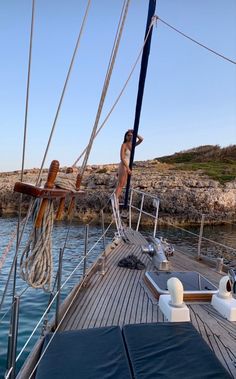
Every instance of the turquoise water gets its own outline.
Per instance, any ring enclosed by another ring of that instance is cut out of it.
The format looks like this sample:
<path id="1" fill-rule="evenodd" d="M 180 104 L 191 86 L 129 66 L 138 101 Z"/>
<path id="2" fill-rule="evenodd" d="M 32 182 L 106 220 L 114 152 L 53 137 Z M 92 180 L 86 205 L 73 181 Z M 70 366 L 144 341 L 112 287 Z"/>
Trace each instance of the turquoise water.
<path id="1" fill-rule="evenodd" d="M 19 333 L 18 342 L 18 354 L 44 311 L 42 310 L 48 305 L 49 295 L 41 290 L 28 288 L 22 280 L 18 277 L 17 284 L 17 295 L 21 294 L 20 303 Z M 84 226 L 73 222 L 70 229 L 68 243 L 64 252 L 63 267 L 63 275 L 62 282 L 68 277 L 70 273 L 76 266 L 83 255 L 84 249 Z M 186 253 L 193 255 L 197 255 L 198 238 L 184 231 L 170 227 L 160 227 L 157 232 L 158 237 L 162 236 L 182 250 Z M 4 375 L 6 363 L 7 341 L 10 314 L 9 310 L 11 303 L 11 296 L 12 282 L 7 293 L 5 304 L 0 314 L 0 378 Z M 230 224 L 222 226 L 205 226 L 203 235 L 206 237 L 232 247 L 236 249 L 236 225 Z M 10 236 L 15 232 L 17 220 L 14 218 L 0 218 L 0 260 L 10 238 Z M 59 251 L 63 246 L 68 228 L 66 223 L 56 223 L 54 227 L 53 236 L 53 251 L 55 272 L 57 267 Z M 235 250 L 234 252 L 208 242 L 202 241 L 202 253 L 213 256 L 224 256 L 226 260 L 230 260 L 235 259 Z M 13 245 L 6 258 L 5 264 L 0 272 L 0 300 L 2 297 L 3 290 L 11 264 L 13 255 L 16 247 Z M 71 289 L 79 280 L 82 274 L 83 264 L 76 272 L 71 279 L 66 285 L 62 292 L 62 299 L 64 299 Z M 22 364 L 26 357 L 31 350 L 42 330 L 42 322 L 35 335 L 27 347 L 25 352 L 20 358 L 18 364 L 18 369 Z M 93 245 L 101 234 L 101 229 L 97 226 L 90 226 L 89 231 L 89 249 Z M 101 251 L 103 246 L 102 240 L 89 257 L 87 261 L 89 267 L 96 258 Z M 199 234 L 199 227 L 189 227 L 188 230 L 193 233 Z M 108 234 L 108 242 L 112 239 L 114 230 Z M 145 233 L 150 234 L 150 230 L 146 229 Z M 52 312 L 47 316 L 50 321 Z M 25 234 L 30 231 L 31 224 Z"/>

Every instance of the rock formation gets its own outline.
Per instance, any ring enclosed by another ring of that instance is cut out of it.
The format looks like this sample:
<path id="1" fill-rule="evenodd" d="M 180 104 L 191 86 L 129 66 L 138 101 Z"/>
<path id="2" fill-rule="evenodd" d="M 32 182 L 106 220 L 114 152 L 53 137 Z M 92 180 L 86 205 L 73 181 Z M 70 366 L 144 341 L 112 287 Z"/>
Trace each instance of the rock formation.
<path id="1" fill-rule="evenodd" d="M 235 219 L 236 215 L 236 180 L 227 183 L 223 185 L 209 178 L 200 171 L 180 171 L 173 168 L 174 166 L 161 163 L 156 160 L 136 162 L 133 168 L 132 181 L 132 187 L 138 190 L 151 193 L 157 195 L 160 200 L 160 208 L 159 217 L 161 222 L 165 223 L 165 221 L 176 223 L 200 223 L 203 212 L 206 216 L 206 222 L 215 223 L 219 223 Z M 78 198 L 75 213 L 75 218 L 82 221 L 86 221 L 99 215 L 100 208 L 105 207 L 104 212 L 108 219 L 110 216 L 110 207 L 107 203 L 110 196 L 115 189 L 117 178 L 117 164 L 109 164 L 111 165 L 88 166 L 82 182 L 82 188 L 86 193 Z M 0 216 L 10 216 L 17 215 L 19 194 L 13 192 L 14 182 L 19 181 L 20 175 L 19 171 L 0 173 Z M 37 168 L 25 171 L 24 176 L 24 181 L 30 183 L 34 183 L 38 172 Z M 26 212 L 30 197 L 23 195 L 22 212 Z M 153 203 L 150 201 L 144 205 L 150 212 L 154 212 Z M 135 195 L 134 199 L 136 206 L 140 201 L 140 196 Z M 45 181 L 47 174 L 47 170 L 44 170 L 43 177 Z"/>

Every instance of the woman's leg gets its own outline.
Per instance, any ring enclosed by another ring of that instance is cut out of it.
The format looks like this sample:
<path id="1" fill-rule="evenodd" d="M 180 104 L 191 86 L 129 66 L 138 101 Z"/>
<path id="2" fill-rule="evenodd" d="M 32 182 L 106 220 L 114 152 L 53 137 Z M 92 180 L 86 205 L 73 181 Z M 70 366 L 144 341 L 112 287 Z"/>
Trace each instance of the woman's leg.
<path id="1" fill-rule="evenodd" d="M 120 164 L 118 174 L 118 182 L 117 187 L 115 191 L 115 194 L 117 198 L 118 201 L 124 186 L 127 181 L 127 171 L 123 164 Z"/>

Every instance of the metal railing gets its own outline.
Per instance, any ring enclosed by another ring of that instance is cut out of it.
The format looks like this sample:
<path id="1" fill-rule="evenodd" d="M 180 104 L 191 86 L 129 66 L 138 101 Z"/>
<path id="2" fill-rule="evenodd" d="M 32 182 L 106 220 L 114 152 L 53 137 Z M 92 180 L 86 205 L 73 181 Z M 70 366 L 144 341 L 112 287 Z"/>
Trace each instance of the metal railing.
<path id="1" fill-rule="evenodd" d="M 193 237 L 196 241 L 196 253 L 190 254 L 195 256 L 197 260 L 205 260 L 209 263 L 215 266 L 218 272 L 222 272 L 223 270 L 227 271 L 227 266 L 225 263 L 227 254 L 230 250 L 230 256 L 234 258 L 231 260 L 236 259 L 236 248 L 226 245 L 225 244 L 211 239 L 204 236 L 204 229 L 208 215 L 202 214 L 201 222 L 199 232 L 198 234 L 170 222 L 166 223 L 174 229 L 181 231 Z M 191 246 L 191 250 L 193 253 L 194 247 L 192 239 Z M 184 252 L 183 249 L 177 248 L 178 251 Z M 210 255 L 209 249 L 212 253 Z"/>
<path id="2" fill-rule="evenodd" d="M 55 283 L 57 290 L 50 299 L 48 306 L 39 320 L 31 334 L 18 354 L 13 363 L 12 356 L 9 362 L 8 371 L 5 378 L 14 378 L 15 364 L 18 361 L 29 344 L 32 338 L 40 326 L 44 321 L 53 306 L 56 302 L 55 321 L 56 332 L 68 311 L 67 309 L 62 318 L 59 317 L 60 299 L 62 290 L 79 268 L 83 267 L 82 272 L 83 279 L 85 278 L 87 270 L 87 258 L 94 250 L 99 243 L 102 243 L 103 249 L 105 251 L 107 233 L 113 224 L 113 219 L 105 230 L 103 210 L 101 212 L 101 223 L 102 233 L 100 236 L 90 249 L 88 249 L 89 231 L 89 223 L 85 227 L 84 252 L 83 256 L 75 267 L 62 284 L 61 283 L 61 278 L 62 264 L 64 248 L 60 250 L 60 258 L 58 264 L 58 273 Z M 159 208 L 159 198 L 155 195 L 138 190 L 132 189 L 131 188 L 129 206 L 129 227 L 132 227 L 132 213 L 133 209 L 137 214 L 136 225 L 136 229 L 138 232 L 143 215 L 150 217 L 154 221 L 153 236 L 155 238 L 157 229 L 157 225 Z M 204 224 L 205 216 L 203 216 L 199 234 L 194 233 L 170 223 L 167 223 L 174 228 L 176 228 L 192 235 L 197 241 L 197 252 L 196 257 L 201 260 L 202 254 L 202 248 L 203 240 L 217 245 L 224 248 L 230 249 L 236 252 L 236 249 L 232 248 L 220 243 L 204 237 Z M 13 306 L 9 307 L 15 309 L 13 326 L 14 324 L 17 330 L 17 325 L 19 306 L 19 299 L 15 299 Z M 17 336 L 15 336 L 13 345 L 15 350 Z M 15 335 L 15 331 L 14 330 L 10 332 Z M 149 210 L 154 208 L 153 213 Z"/>
<path id="3" fill-rule="evenodd" d="M 140 224 L 142 215 L 146 215 L 154 220 L 153 237 L 155 238 L 156 234 L 158 217 L 159 207 L 159 202 L 160 204 L 159 198 L 155 195 L 138 190 L 134 189 L 131 189 L 130 195 L 129 208 L 129 226 L 131 229 L 132 225 L 132 210 L 136 210 L 138 213 L 138 217 L 136 227 L 136 231 L 140 230 L 139 229 Z M 146 199 L 148 202 L 148 208 L 150 208 L 150 201 L 152 202 L 152 206 L 155 210 L 153 214 L 146 210 L 144 210 L 145 208 L 145 203 Z M 140 202 L 140 207 L 137 206 L 133 204 L 135 194 L 136 196 L 136 204 L 137 202 L 137 198 L 141 199 Z"/>
<path id="4" fill-rule="evenodd" d="M 101 215 L 102 222 L 101 223 L 102 233 L 95 242 L 90 249 L 88 249 L 89 229 L 89 223 L 85 227 L 84 253 L 79 262 L 62 284 L 61 283 L 61 275 L 62 271 L 63 259 L 64 248 L 60 250 L 58 265 L 58 270 L 55 281 L 56 291 L 53 295 L 50 292 L 50 297 L 48 305 L 31 333 L 29 337 L 20 351 L 16 357 L 17 334 L 19 313 L 19 309 L 20 295 L 15 299 L 13 303 L 5 313 L 2 318 L 3 319 L 8 312 L 12 309 L 13 321 L 13 327 L 10 331 L 10 335 L 13 340 L 13 347 L 9 353 L 7 359 L 8 363 L 7 367 L 7 371 L 5 375 L 5 379 L 15 378 L 15 367 L 20 358 L 27 347 L 40 326 L 43 325 L 44 330 L 46 330 L 44 320 L 48 315 L 53 305 L 55 304 L 54 326 L 56 330 L 61 323 L 63 321 L 59 319 L 59 313 L 61 298 L 61 293 L 63 289 L 70 280 L 75 273 L 83 266 L 83 271 L 82 275 L 83 279 L 86 275 L 87 269 L 87 258 L 94 250 L 101 241 L 104 249 L 105 245 L 105 239 L 108 232 L 113 224 L 113 219 L 105 230 L 104 222 L 103 209 Z M 26 292 L 24 289 L 24 293 Z"/>

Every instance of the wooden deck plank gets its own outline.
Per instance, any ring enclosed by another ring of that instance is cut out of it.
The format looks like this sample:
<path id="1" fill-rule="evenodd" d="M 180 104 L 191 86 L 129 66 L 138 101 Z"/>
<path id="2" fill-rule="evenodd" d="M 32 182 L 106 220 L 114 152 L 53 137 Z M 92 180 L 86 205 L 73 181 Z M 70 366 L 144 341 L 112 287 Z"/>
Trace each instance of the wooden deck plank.
<path id="1" fill-rule="evenodd" d="M 141 313 L 141 319 L 140 317 L 141 321 L 139 322 L 143 323 L 146 323 L 148 319 L 148 298 L 145 292 L 143 290 L 143 299 Z"/>
<path id="2" fill-rule="evenodd" d="M 68 314 L 62 324 L 61 329 L 76 329 L 96 327 L 108 325 L 120 325 L 132 323 L 149 322 L 158 322 L 158 303 L 144 283 L 143 278 L 145 270 L 134 270 L 118 267 L 118 263 L 120 259 L 134 253 L 146 266 L 147 270 L 152 271 L 153 269 L 150 258 L 146 255 L 142 253 L 141 245 L 146 243 L 145 238 L 139 233 L 127 228 L 126 233 L 127 242 L 120 241 L 117 246 L 114 245 L 106 260 L 106 272 L 104 276 L 97 272 L 90 280 L 87 287 L 82 289 L 76 299 Z M 232 375 L 236 379 L 236 323 L 232 323 L 226 320 L 209 304 L 189 304 L 190 310 L 191 321 L 194 326 L 213 350 L 222 363 Z M 171 267 L 171 271 L 198 271 L 209 279 L 212 283 L 217 284 L 222 276 L 213 269 L 208 267 L 204 264 L 193 259 L 176 251 L 173 257 L 170 258 Z"/>
<path id="3" fill-rule="evenodd" d="M 98 278 L 94 278 L 93 285 L 94 290 L 92 292 L 92 296 L 86 300 L 81 310 L 82 316 L 77 319 L 77 328 L 81 327 L 82 328 L 93 327 L 98 324 L 96 322 L 98 316 L 97 315 L 100 311 L 102 309 L 106 306 L 105 302 L 109 300 L 111 294 L 112 288 L 110 285 L 110 279 L 112 276 L 114 284 L 116 281 L 116 277 L 119 277 L 119 273 L 113 265 L 113 260 L 109 260 L 107 263 L 107 273 L 104 277 L 100 275 L 99 280 L 95 280 Z M 116 252 L 115 256 L 117 261 L 121 257 L 123 252 L 123 244 L 115 248 Z"/>
<path id="4" fill-rule="evenodd" d="M 74 320 L 70 327 L 68 324 L 68 328 L 80 328 L 84 327 L 83 324 L 85 322 L 84 318 L 87 318 L 91 314 L 93 310 L 91 308 L 93 305 L 96 306 L 96 302 L 99 302 L 99 298 L 96 297 L 95 294 L 97 291 L 99 293 L 99 297 L 102 295 L 106 288 L 106 281 L 102 281 L 102 275 L 96 274 L 92 279 L 89 284 L 89 288 L 83 289 L 87 292 L 87 296 L 80 296 L 80 293 L 76 301 L 74 307 L 77 311 L 73 315 Z M 119 257 L 119 254 L 122 253 L 122 242 L 116 249 L 116 257 Z M 111 260 L 110 256 L 108 256 L 107 261 L 107 266 Z M 109 272 L 111 276 L 113 272 Z M 65 320 L 64 323 L 65 324 L 67 320 Z M 63 325 L 62 328 L 63 330 Z"/>
<path id="5" fill-rule="evenodd" d="M 136 271 L 134 274 L 130 275 L 128 271 L 128 277 L 129 281 L 128 282 L 124 282 L 124 288 L 122 288 L 122 291 L 124 291 L 123 296 L 118 299 L 115 311 L 114 312 L 113 322 L 116 326 L 116 324 L 122 325 L 125 317 L 125 313 L 127 310 L 128 303 L 133 301 L 132 297 L 131 295 L 133 286 L 137 284 L 136 283 L 138 279 L 137 277 L 139 274 L 136 269 Z M 129 270 L 122 268 L 120 268 L 123 272 Z M 129 290 L 128 291 L 125 289 L 129 288 Z"/>
<path id="6" fill-rule="evenodd" d="M 191 266 L 191 271 L 197 271 L 208 278 L 213 284 L 218 285 L 220 280 L 225 274 L 223 273 L 219 273 L 214 269 L 205 265 L 204 263 L 188 256 L 177 250 L 174 254 L 170 259 L 171 265 L 171 271 L 189 271 Z"/>
<path id="7" fill-rule="evenodd" d="M 207 306 L 198 304 L 191 304 L 190 309 L 192 314 L 193 312 L 196 318 L 199 328 L 198 330 L 204 339 L 208 344 L 225 367 L 231 373 L 233 377 L 236 377 L 236 369 L 235 365 L 236 361 L 236 339 L 229 335 L 229 331 L 231 331 L 234 324 L 231 323 L 226 320 L 222 323 L 221 317 L 218 313 L 214 319 L 210 315 L 212 307 L 209 303 Z M 229 326 L 229 330 L 228 330 L 227 326 Z"/>
<path id="8" fill-rule="evenodd" d="M 124 292 L 129 284 L 131 277 L 129 270 L 121 268 L 117 270 L 120 274 L 121 281 L 120 281 L 119 285 L 115 284 L 112 290 L 111 296 L 111 300 L 112 302 L 110 307 L 107 307 L 106 311 L 104 314 L 104 318 L 107 319 L 109 324 L 112 325 L 116 325 L 118 320 L 119 313 L 123 302 Z"/>
<path id="9" fill-rule="evenodd" d="M 109 289 L 107 297 L 107 301 L 105 305 L 105 307 L 100 307 L 99 316 L 99 317 L 97 321 L 100 326 L 109 325 L 107 324 L 111 325 L 113 322 L 114 311 L 113 310 L 116 305 L 117 299 L 121 296 L 122 292 L 121 293 L 124 284 L 126 281 L 126 279 L 130 279 L 129 270 L 120 268 L 117 266 L 118 264 L 119 259 L 117 259 L 112 262 L 113 268 L 117 274 L 117 276 L 111 275 L 108 280 L 109 282 L 108 287 L 109 285 Z M 129 248 L 129 253 L 130 251 L 130 246 Z"/>
<path id="10" fill-rule="evenodd" d="M 127 318 L 129 321 L 130 315 L 130 304 L 134 303 L 133 302 L 134 291 L 137 285 L 137 280 L 139 280 L 138 275 L 139 277 L 139 273 L 136 271 L 132 276 L 132 278 L 130 282 L 130 291 L 126 291 L 126 294 L 124 298 L 123 305 L 120 310 L 118 317 L 118 321 L 119 325 L 123 325 L 127 323 L 128 323 Z"/>

